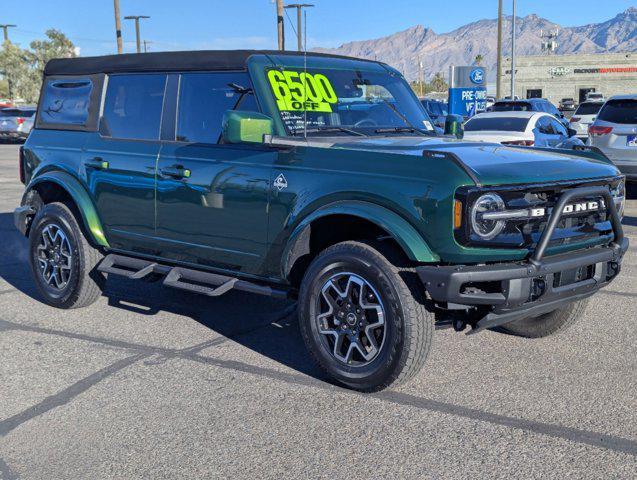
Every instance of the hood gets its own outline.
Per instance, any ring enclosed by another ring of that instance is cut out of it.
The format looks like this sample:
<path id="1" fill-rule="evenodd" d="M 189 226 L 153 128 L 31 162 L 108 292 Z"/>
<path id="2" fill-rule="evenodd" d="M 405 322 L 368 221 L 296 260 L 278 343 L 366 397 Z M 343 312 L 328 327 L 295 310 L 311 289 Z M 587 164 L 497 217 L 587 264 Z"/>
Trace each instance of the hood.
<path id="1" fill-rule="evenodd" d="M 359 150 L 413 156 L 415 161 L 450 161 L 443 158 L 423 158 L 423 151 L 427 150 L 454 154 L 482 185 L 505 185 L 536 183 L 550 183 L 614 177 L 620 174 L 611 161 L 588 157 L 584 152 L 560 151 L 522 147 L 509 147 L 494 143 L 480 143 L 440 137 L 431 138 L 410 136 L 374 137 L 356 139 L 349 137 L 312 138 L 308 141 L 309 146 Z"/>

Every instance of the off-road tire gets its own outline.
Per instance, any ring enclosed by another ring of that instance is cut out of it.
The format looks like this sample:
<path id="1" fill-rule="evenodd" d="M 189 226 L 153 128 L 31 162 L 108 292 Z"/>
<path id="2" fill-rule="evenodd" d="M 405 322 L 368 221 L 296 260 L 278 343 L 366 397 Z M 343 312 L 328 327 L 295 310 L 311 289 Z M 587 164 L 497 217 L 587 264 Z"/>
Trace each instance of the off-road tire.
<path id="1" fill-rule="evenodd" d="M 397 386 L 411 379 L 420 371 L 426 360 L 431 347 L 434 328 L 434 315 L 425 306 L 423 290 L 413 269 L 397 266 L 400 262 L 388 260 L 394 257 L 393 252 L 379 245 L 348 241 L 331 246 L 318 255 L 309 266 L 302 281 L 299 294 L 299 322 L 301 334 L 313 359 L 322 370 L 342 385 L 362 392 L 371 392 Z M 385 307 L 386 337 L 376 356 L 368 365 L 353 367 L 341 362 L 322 345 L 316 318 L 316 303 L 325 281 L 333 275 L 344 272 L 352 272 L 368 281 L 380 296 Z"/>
<path id="2" fill-rule="evenodd" d="M 29 256 L 31 268 L 37 290 L 46 303 L 57 308 L 66 309 L 80 308 L 92 304 L 100 297 L 105 280 L 104 276 L 94 268 L 103 257 L 99 250 L 91 246 L 71 209 L 63 203 L 50 203 L 39 209 L 33 221 L 29 234 Z M 71 247 L 71 264 L 70 275 L 66 286 L 58 291 L 48 286 L 42 276 L 36 257 L 37 249 L 43 231 L 49 224 L 60 228 L 66 236 Z"/>
<path id="3" fill-rule="evenodd" d="M 567 329 L 575 323 L 583 314 L 587 306 L 589 300 L 585 299 L 573 303 L 565 307 L 535 318 L 525 318 L 505 325 L 501 327 L 503 331 L 510 334 L 526 338 L 544 338 L 561 332 Z"/>

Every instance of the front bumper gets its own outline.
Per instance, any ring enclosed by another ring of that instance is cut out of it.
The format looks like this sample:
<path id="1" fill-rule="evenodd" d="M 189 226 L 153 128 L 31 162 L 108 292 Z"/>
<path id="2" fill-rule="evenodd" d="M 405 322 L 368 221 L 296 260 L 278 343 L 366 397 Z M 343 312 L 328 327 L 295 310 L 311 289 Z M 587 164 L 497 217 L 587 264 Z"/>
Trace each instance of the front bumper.
<path id="1" fill-rule="evenodd" d="M 593 248 L 580 252 L 573 252 L 546 258 L 539 266 L 527 261 L 518 263 L 472 266 L 423 266 L 416 269 L 418 274 L 434 302 L 466 306 L 494 306 L 496 311 L 512 310 L 522 307 L 529 307 L 536 302 L 545 303 L 583 293 L 591 294 L 611 282 L 620 271 L 622 259 L 629 246 L 628 240 L 624 238 L 620 245 Z"/>
<path id="2" fill-rule="evenodd" d="M 530 259 L 520 262 L 471 266 L 460 265 L 452 266 L 420 266 L 416 270 L 426 290 L 436 303 L 451 310 L 460 310 L 475 307 L 485 307 L 488 312 L 474 327 L 473 333 L 524 318 L 542 315 L 589 296 L 608 284 L 619 274 L 623 257 L 629 246 L 629 241 L 624 237 L 620 218 L 608 189 L 600 187 L 584 187 L 566 191 L 557 203 L 535 251 Z M 595 195 L 603 197 L 607 206 L 613 227 L 614 241 L 610 245 L 591 248 L 544 258 L 544 254 L 566 204 L 579 198 L 586 198 Z"/>

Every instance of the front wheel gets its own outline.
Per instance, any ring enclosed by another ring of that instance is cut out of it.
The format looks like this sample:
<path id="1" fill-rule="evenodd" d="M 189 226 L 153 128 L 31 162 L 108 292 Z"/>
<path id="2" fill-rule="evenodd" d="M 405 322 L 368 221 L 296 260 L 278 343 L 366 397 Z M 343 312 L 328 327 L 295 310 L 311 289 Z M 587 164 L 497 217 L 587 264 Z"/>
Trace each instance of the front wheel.
<path id="1" fill-rule="evenodd" d="M 413 270 L 400 268 L 393 264 L 377 249 L 367 244 L 358 242 L 344 242 L 328 248 L 313 261 L 304 276 L 299 295 L 299 322 L 302 335 L 308 349 L 318 365 L 330 376 L 346 386 L 361 391 L 378 391 L 404 382 L 416 375 L 425 362 L 432 342 L 434 316 L 425 308 L 422 295 Z"/>
<path id="2" fill-rule="evenodd" d="M 537 317 L 529 318 L 525 318 L 505 325 L 501 328 L 506 332 L 510 334 L 527 338 L 543 338 L 560 332 L 565 330 L 574 324 L 582 315 L 588 303 L 588 299 L 575 302 L 565 307 Z"/>
<path id="3" fill-rule="evenodd" d="M 52 203 L 43 206 L 36 215 L 29 236 L 30 263 L 36 286 L 46 303 L 55 307 L 66 309 L 83 307 L 92 304 L 101 294 L 104 278 L 95 268 L 102 256 L 99 251 L 89 244 L 72 212 L 64 203 Z"/>

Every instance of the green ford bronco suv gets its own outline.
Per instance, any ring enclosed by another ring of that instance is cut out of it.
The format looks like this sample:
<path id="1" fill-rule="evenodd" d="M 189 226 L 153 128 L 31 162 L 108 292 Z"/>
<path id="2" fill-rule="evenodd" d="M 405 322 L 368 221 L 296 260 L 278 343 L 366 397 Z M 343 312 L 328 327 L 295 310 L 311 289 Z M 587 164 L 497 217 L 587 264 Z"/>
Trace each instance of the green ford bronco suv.
<path id="1" fill-rule="evenodd" d="M 212 51 L 141 54 L 54 60 L 47 64 L 35 126 L 20 154 L 20 175 L 27 188 L 15 216 L 16 226 L 29 238 L 29 256 L 36 286 L 46 302 L 60 308 L 84 307 L 99 298 L 106 274 L 162 281 L 164 285 L 215 297 L 232 289 L 298 299 L 299 327 L 310 354 L 324 371 L 343 385 L 363 391 L 381 390 L 415 376 L 427 358 L 435 327 L 449 326 L 472 333 L 496 327 L 523 337 L 543 337 L 569 326 L 581 315 L 589 297 L 616 277 L 629 242 L 623 236 L 624 179 L 608 159 L 594 150 L 565 151 L 473 143 L 440 135 L 400 72 L 382 63 L 334 56 L 260 51 Z"/>

